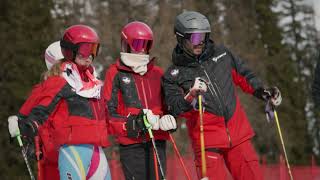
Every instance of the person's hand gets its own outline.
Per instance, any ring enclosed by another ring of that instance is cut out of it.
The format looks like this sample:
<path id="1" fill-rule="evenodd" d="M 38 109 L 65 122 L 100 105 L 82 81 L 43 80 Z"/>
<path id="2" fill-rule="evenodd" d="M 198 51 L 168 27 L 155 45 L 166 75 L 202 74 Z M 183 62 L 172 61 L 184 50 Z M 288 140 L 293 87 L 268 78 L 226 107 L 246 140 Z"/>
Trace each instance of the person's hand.
<path id="1" fill-rule="evenodd" d="M 13 116 L 9 116 L 8 119 L 8 128 L 10 135 L 12 138 L 16 137 L 20 135 L 20 132 L 18 124 L 18 117 L 14 115 Z"/>
<path id="2" fill-rule="evenodd" d="M 265 93 L 267 93 L 269 97 L 272 104 L 272 105 L 277 106 L 279 106 L 281 103 L 282 102 L 282 98 L 280 90 L 276 87 L 271 87 L 273 88 L 269 88 L 265 89 Z"/>
<path id="3" fill-rule="evenodd" d="M 262 99 L 266 101 L 269 99 L 273 106 L 279 106 L 281 104 L 282 100 L 282 98 L 280 90 L 276 87 L 272 87 L 270 88 L 263 88 L 256 90 L 256 92 L 254 93 L 257 97 Z"/>
<path id="4" fill-rule="evenodd" d="M 32 142 L 34 141 L 34 137 L 37 135 L 38 131 L 38 124 L 35 122 L 31 120 L 27 119 L 22 119 L 24 120 L 19 120 L 18 123 L 19 128 L 21 136 L 30 142 Z"/>
<path id="5" fill-rule="evenodd" d="M 191 103 L 193 99 L 199 94 L 203 93 L 207 91 L 207 86 L 206 81 L 199 77 L 197 77 L 197 79 L 196 77 L 193 85 L 190 89 L 188 94 L 183 98 Z"/>
<path id="6" fill-rule="evenodd" d="M 159 130 L 159 122 L 160 116 L 158 115 L 153 114 L 152 110 L 148 109 L 143 109 L 143 112 L 146 116 L 148 121 L 152 127 L 152 130 Z"/>
<path id="7" fill-rule="evenodd" d="M 159 121 L 159 123 L 160 129 L 164 131 L 173 130 L 177 128 L 176 122 L 175 118 L 171 115 L 165 115 L 161 117 Z"/>

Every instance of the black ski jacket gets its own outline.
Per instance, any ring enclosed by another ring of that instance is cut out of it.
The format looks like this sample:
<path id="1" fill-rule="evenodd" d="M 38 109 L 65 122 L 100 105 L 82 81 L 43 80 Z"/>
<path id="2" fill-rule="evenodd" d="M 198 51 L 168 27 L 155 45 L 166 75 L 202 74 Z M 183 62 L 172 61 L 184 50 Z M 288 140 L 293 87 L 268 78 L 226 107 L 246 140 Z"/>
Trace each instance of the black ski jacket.
<path id="1" fill-rule="evenodd" d="M 205 111 L 203 115 L 204 131 L 206 135 L 205 141 L 206 147 L 229 147 L 240 143 L 252 137 L 254 133 L 242 107 L 241 106 L 236 94 L 236 85 L 240 86 L 243 91 L 247 93 L 252 94 L 263 86 L 259 79 L 245 65 L 241 59 L 233 55 L 228 49 L 223 46 L 217 46 L 211 40 L 205 50 L 199 58 L 193 57 L 187 54 L 178 46 L 174 50 L 172 57 L 173 64 L 166 72 L 163 78 L 163 85 L 166 103 L 169 111 L 172 115 L 185 117 L 188 121 L 187 124 L 194 148 L 197 150 L 200 146 L 199 135 L 199 114 L 184 97 L 192 86 L 196 77 L 200 77 L 204 79 L 208 82 L 208 90 L 203 95 L 205 103 L 203 104 Z"/>

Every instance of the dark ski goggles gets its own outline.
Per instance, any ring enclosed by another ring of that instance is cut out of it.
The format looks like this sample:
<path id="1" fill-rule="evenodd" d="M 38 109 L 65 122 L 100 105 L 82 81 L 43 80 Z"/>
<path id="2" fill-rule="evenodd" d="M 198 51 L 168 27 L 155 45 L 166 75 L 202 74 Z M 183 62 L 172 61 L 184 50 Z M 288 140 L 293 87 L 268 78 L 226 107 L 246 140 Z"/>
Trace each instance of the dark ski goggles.
<path id="1" fill-rule="evenodd" d="M 134 39 L 132 42 L 131 47 L 133 51 L 138 53 L 142 52 L 144 53 L 148 53 L 151 47 L 152 41 L 153 40 L 138 39 Z"/>

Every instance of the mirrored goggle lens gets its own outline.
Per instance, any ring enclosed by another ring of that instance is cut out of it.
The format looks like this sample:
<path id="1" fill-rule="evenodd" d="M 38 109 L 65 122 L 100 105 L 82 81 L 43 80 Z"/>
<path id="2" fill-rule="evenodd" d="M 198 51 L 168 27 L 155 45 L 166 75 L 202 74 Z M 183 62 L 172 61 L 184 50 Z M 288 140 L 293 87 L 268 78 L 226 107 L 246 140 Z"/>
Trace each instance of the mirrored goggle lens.
<path id="1" fill-rule="evenodd" d="M 204 42 L 206 37 L 206 33 L 193 33 L 189 34 L 188 40 L 194 45 L 198 45 Z"/>
<path id="2" fill-rule="evenodd" d="M 152 40 L 136 39 L 135 38 L 132 42 L 131 48 L 136 52 L 143 52 L 145 53 L 149 52 L 152 42 Z"/>
<path id="3" fill-rule="evenodd" d="M 91 54 L 94 57 L 96 57 L 98 52 L 99 44 L 93 43 L 82 43 L 80 44 L 79 45 L 78 54 L 82 55 L 81 56 L 85 58 L 90 57 Z"/>

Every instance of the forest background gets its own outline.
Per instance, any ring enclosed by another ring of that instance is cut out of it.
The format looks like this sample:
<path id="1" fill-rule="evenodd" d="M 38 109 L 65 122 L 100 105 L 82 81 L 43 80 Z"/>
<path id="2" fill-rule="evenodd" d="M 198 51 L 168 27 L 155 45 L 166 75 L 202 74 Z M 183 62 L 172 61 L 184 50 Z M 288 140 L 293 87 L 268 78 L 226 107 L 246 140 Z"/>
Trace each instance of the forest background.
<path id="1" fill-rule="evenodd" d="M 119 56 L 121 28 L 129 22 L 136 20 L 145 22 L 153 29 L 155 42 L 151 54 L 157 58 L 156 63 L 165 70 L 171 63 L 171 53 L 176 44 L 173 28 L 176 15 L 186 10 L 194 10 L 206 15 L 210 21 L 212 30 L 211 37 L 216 43 L 225 45 L 242 58 L 253 71 L 264 81 L 266 86 L 276 86 L 280 88 L 283 98 L 283 104 L 277 109 L 289 157 L 292 164 L 297 165 L 303 165 L 310 164 L 311 155 L 315 157 L 318 164 L 320 164 L 320 118 L 315 111 L 311 95 L 311 88 L 315 66 L 318 60 L 319 38 L 319 33 L 316 28 L 316 17 L 313 6 L 309 0 L 27 0 L 2 0 L 0 8 L 0 42 L 1 46 L 0 61 L 0 147 L 0 179 L 26 179 L 28 174 L 16 142 L 10 143 L 7 127 L 7 117 L 17 113 L 20 107 L 26 99 L 33 85 L 39 82 L 41 73 L 46 70 L 44 59 L 44 51 L 49 44 L 60 39 L 64 30 L 72 24 L 84 24 L 94 27 L 97 31 L 101 39 L 101 51 L 94 63 L 102 79 L 107 68 Z M 242 102 L 256 133 L 254 144 L 259 154 L 264 157 L 270 164 L 278 162 L 279 155 L 282 151 L 275 123 L 266 121 L 263 102 L 243 93 L 239 90 Z M 180 120 L 178 130 L 174 135 L 179 147 L 183 154 L 191 153 L 185 140 L 187 135 L 184 120 Z M 106 152 L 117 151 L 117 146 L 112 146 Z M 172 151 L 169 145 L 168 152 Z"/>

